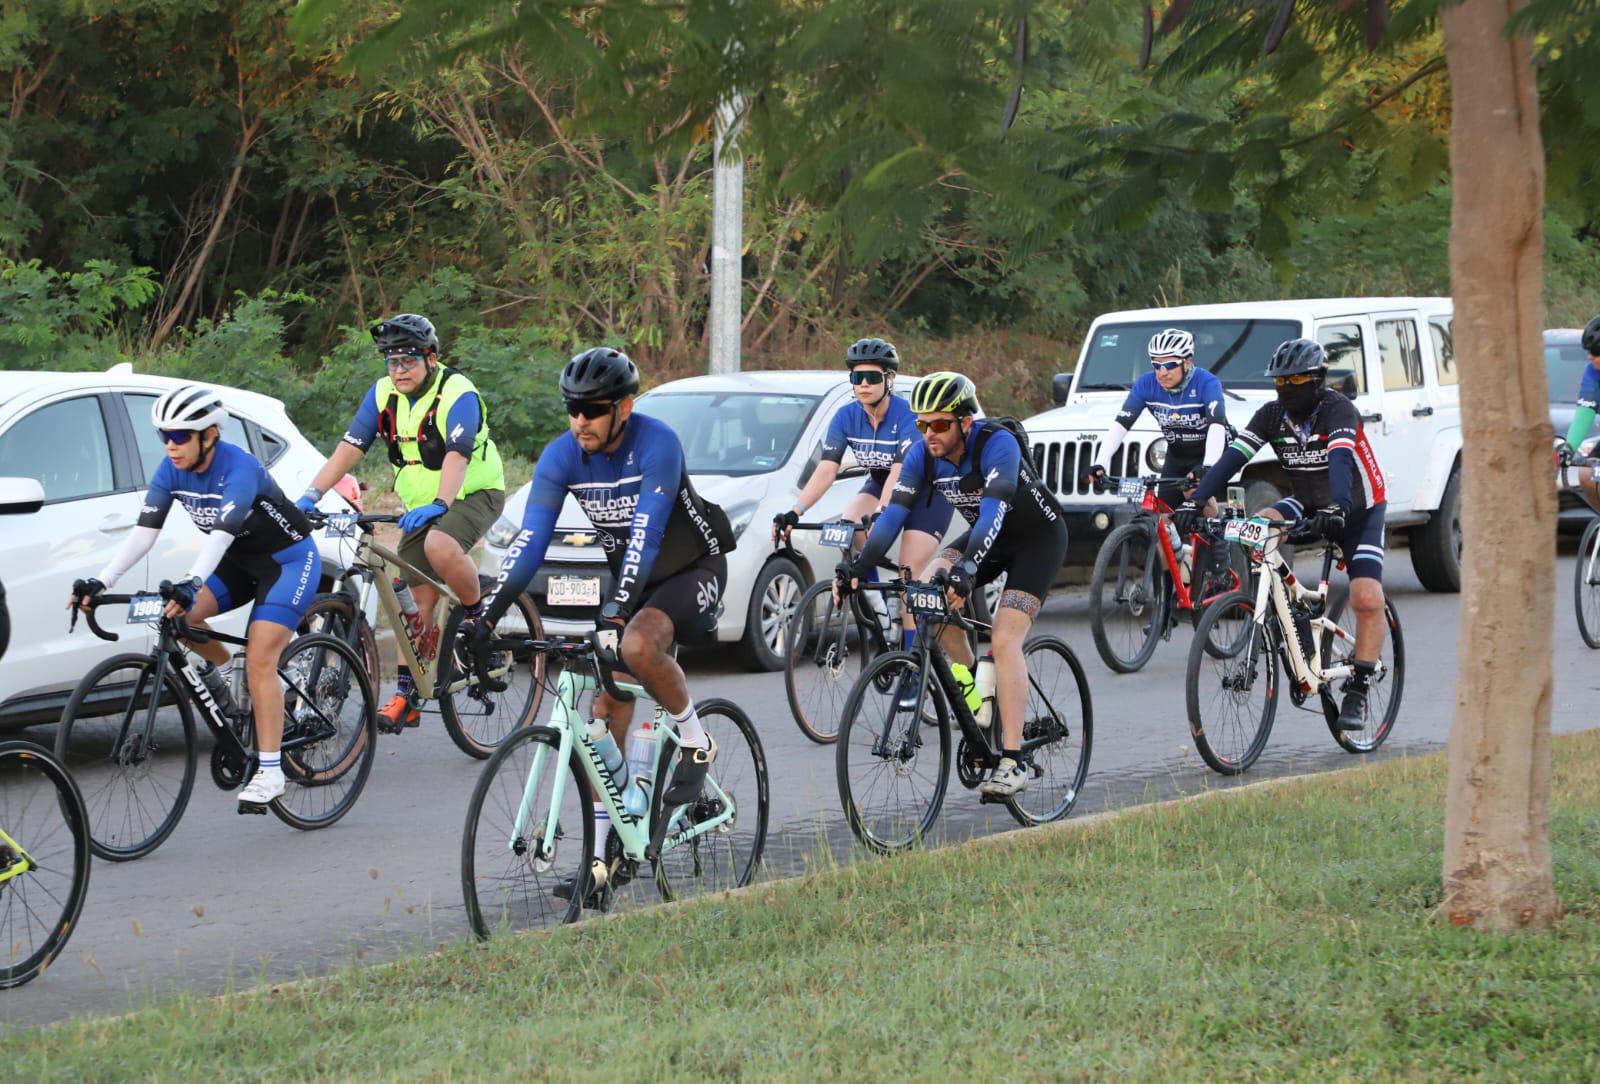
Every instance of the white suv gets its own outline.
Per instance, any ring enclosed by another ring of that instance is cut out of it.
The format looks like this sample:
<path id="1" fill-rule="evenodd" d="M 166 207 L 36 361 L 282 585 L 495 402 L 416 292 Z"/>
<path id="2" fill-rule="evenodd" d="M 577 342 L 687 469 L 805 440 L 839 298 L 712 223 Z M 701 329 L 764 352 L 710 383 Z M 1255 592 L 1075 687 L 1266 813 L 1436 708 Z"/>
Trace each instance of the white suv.
<path id="1" fill-rule="evenodd" d="M 121 627 L 119 643 L 101 641 L 81 627 L 69 636 L 66 604 L 72 581 L 98 574 L 135 524 L 148 477 L 166 453 L 149 418 L 154 399 L 182 382 L 175 379 L 137 374 L 125 363 L 104 373 L 0 372 L 0 476 L 32 477 L 44 485 L 45 503 L 38 511 L 6 517 L 0 539 L 0 567 L 12 621 L 12 647 L 0 664 L 0 730 L 55 721 L 73 687 L 92 665 L 116 652 L 148 650 L 154 631 L 148 626 Z M 230 413 L 221 436 L 258 456 L 287 495 L 300 494 L 325 459 L 294 427 L 279 400 L 252 392 L 217 388 Z M 203 536 L 181 512 L 171 515 L 154 549 L 122 579 L 119 589 L 136 590 L 181 576 L 198 552 Z M 326 579 L 340 563 L 338 547 L 319 538 Z M 246 609 L 217 621 L 223 631 L 243 635 Z M 121 615 L 107 615 L 106 624 L 112 627 Z"/>
<path id="2" fill-rule="evenodd" d="M 1148 370 L 1147 341 L 1159 329 L 1176 326 L 1195 335 L 1195 365 L 1213 371 L 1224 384 L 1229 423 L 1239 428 L 1275 393 L 1263 371 L 1276 345 L 1290 338 L 1314 338 L 1326 347 L 1330 363 L 1329 384 L 1350 396 L 1359 409 L 1387 482 L 1387 527 L 1408 530 L 1413 566 L 1423 586 L 1434 591 L 1460 590 L 1460 412 L 1449 298 L 1346 298 L 1249 302 L 1112 312 L 1092 323 L 1074 373 L 1057 375 L 1053 391 L 1058 407 L 1026 420 L 1036 462 L 1067 513 L 1070 538 L 1068 565 L 1090 565 L 1106 533 L 1132 516 L 1135 506 L 1096 494 L 1081 480 L 1135 378 Z M 1113 475 L 1159 472 L 1166 446 L 1153 420 L 1145 413 L 1112 463 Z M 1243 471 L 1247 506 L 1254 510 L 1288 493 L 1290 483 L 1267 445 Z"/>
<path id="3" fill-rule="evenodd" d="M 638 398 L 636 410 L 669 422 L 683 440 L 687 465 L 697 493 L 723 507 L 739 540 L 730 558 L 718 641 L 737 644 L 741 661 L 751 668 L 772 670 L 783 666 L 783 631 L 803 589 L 817 578 L 830 576 L 839 558 L 838 551 L 818 546 L 816 532 L 794 532 L 798 562 L 774 550 L 769 538 L 773 516 L 790 508 L 820 459 L 820 445 L 835 411 L 853 398 L 843 370 L 823 372 L 756 372 L 727 376 L 700 376 L 663 384 Z M 590 522 L 570 494 L 558 517 L 553 544 L 529 588 L 550 633 L 581 634 L 592 630 L 597 605 L 553 605 L 548 592 L 552 575 L 564 584 L 596 582 L 602 599 L 610 592 L 611 574 Z M 504 553 L 520 529 L 529 489 L 526 485 L 508 498 L 504 513 L 487 534 L 480 569 L 486 576 L 497 576 Z M 810 523 L 839 516 L 851 495 L 860 489 L 865 472 L 846 451 L 839 479 L 804 518 Z M 896 380 L 896 394 L 907 395 L 918 379 L 902 373 Z"/>

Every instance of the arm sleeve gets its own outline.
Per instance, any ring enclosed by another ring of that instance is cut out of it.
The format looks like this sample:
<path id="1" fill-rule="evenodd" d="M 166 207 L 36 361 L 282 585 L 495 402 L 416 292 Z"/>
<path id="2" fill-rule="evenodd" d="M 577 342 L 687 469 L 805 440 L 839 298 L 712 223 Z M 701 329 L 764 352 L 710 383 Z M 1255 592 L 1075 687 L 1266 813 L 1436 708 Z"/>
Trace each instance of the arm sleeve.
<path id="1" fill-rule="evenodd" d="M 841 463 L 847 443 L 843 416 L 845 408 L 841 408 L 832 418 L 821 446 L 821 460 Z"/>
<path id="2" fill-rule="evenodd" d="M 1328 477 L 1331 500 L 1348 513 L 1353 507 L 1351 493 L 1356 467 L 1355 455 L 1359 423 L 1359 417 L 1353 404 L 1347 400 L 1337 405 L 1328 431 Z"/>
<path id="3" fill-rule="evenodd" d="M 1208 383 L 1206 412 L 1209 423 L 1207 430 L 1203 464 L 1215 464 L 1222 453 L 1232 434 L 1226 418 L 1225 394 L 1220 381 L 1213 376 Z"/>
<path id="4" fill-rule="evenodd" d="M 496 580 L 485 602 L 485 620 L 491 625 L 497 623 L 518 596 L 524 592 L 542 563 L 550 545 L 559 512 L 567 491 L 566 462 L 551 443 L 539 457 L 522 521 L 522 529 L 509 547 Z"/>
<path id="5" fill-rule="evenodd" d="M 482 425 L 482 406 L 480 398 L 476 392 L 469 392 L 461 395 L 451 407 L 446 422 L 446 451 L 453 451 L 470 458 L 473 452 L 477 435 Z"/>
<path id="6" fill-rule="evenodd" d="M 914 442 L 901 465 L 899 478 L 893 490 L 890 503 L 877 520 L 853 566 L 857 571 L 858 578 L 865 578 L 866 571 L 875 568 L 903 527 L 916 500 L 920 499 L 926 486 L 929 469 L 926 454 L 926 444 Z"/>
<path id="7" fill-rule="evenodd" d="M 197 578 L 203 582 L 213 574 L 235 539 L 233 534 L 223 529 L 214 529 L 206 535 L 194 563 L 187 574 L 187 578 Z"/>
<path id="8" fill-rule="evenodd" d="M 1101 444 L 1099 454 L 1094 462 L 1094 466 L 1110 471 L 1112 459 L 1123 444 L 1130 430 L 1124 423 L 1120 414 L 1112 424 Z"/>
<path id="9" fill-rule="evenodd" d="M 641 450 L 640 458 L 642 473 L 638 502 L 635 509 L 628 541 L 617 578 L 613 599 L 625 615 L 631 615 L 638 605 L 661 547 L 673 506 L 685 475 L 681 445 L 676 439 L 653 441 L 652 446 Z"/>
<path id="10" fill-rule="evenodd" d="M 141 525 L 134 528 L 108 564 L 97 577 L 109 589 L 151 549 L 160 533 L 160 528 Z"/>
<path id="11" fill-rule="evenodd" d="M 1573 419 L 1566 434 L 1566 443 L 1575 450 L 1587 436 L 1593 425 L 1596 415 L 1596 406 L 1579 405 L 1574 413 Z"/>
<path id="12" fill-rule="evenodd" d="M 1197 505 L 1203 505 L 1220 494 L 1230 479 L 1250 461 L 1266 442 L 1275 423 L 1275 403 L 1268 403 L 1258 410 L 1244 429 L 1239 430 L 1211 467 L 1190 497 Z"/>
<path id="13" fill-rule="evenodd" d="M 1016 492 L 1021 464 L 1021 450 L 1014 437 L 1004 430 L 996 429 L 985 443 L 978 468 L 986 479 L 977 519 L 969 535 L 964 559 L 976 565 L 981 564 L 991 551 L 1001 532 L 1012 501 Z"/>
<path id="14" fill-rule="evenodd" d="M 342 440 L 364 452 L 370 447 L 377 437 L 379 414 L 379 410 L 376 400 L 376 384 L 368 389 Z"/>

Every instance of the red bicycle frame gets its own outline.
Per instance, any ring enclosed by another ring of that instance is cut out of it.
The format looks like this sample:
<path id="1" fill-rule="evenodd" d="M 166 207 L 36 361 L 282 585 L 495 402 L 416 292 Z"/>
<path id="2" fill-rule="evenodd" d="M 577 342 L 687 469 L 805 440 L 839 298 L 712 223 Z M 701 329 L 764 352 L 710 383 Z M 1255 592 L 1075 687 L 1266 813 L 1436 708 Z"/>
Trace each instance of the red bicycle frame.
<path id="1" fill-rule="evenodd" d="M 1155 517 L 1157 539 L 1163 562 L 1173 587 L 1178 608 L 1192 611 L 1196 605 L 1196 599 L 1181 576 L 1179 559 L 1171 544 L 1169 535 L 1160 517 L 1171 515 L 1173 510 L 1156 494 L 1157 485 L 1155 479 L 1143 479 L 1146 486 L 1140 508 Z M 1230 585 L 1223 590 L 1199 600 L 1202 606 L 1217 598 L 1242 586 L 1236 571 L 1229 567 Z M 1198 554 L 1201 537 L 1198 533 L 1190 533 L 1190 554 Z"/>

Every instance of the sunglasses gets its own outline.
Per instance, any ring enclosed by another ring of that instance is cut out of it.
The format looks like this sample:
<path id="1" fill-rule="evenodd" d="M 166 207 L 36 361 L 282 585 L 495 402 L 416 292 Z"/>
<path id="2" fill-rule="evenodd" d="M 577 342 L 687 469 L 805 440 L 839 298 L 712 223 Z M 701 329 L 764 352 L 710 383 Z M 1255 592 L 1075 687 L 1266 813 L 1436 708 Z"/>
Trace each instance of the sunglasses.
<path id="1" fill-rule="evenodd" d="M 158 432 L 163 443 L 181 446 L 186 445 L 197 434 L 192 430 L 178 430 L 160 429 Z"/>
<path id="2" fill-rule="evenodd" d="M 1274 377 L 1274 385 L 1279 388 L 1295 385 L 1296 386 L 1303 385 L 1316 379 L 1318 374 L 1312 373 L 1301 373 L 1291 375 Z"/>
<path id="3" fill-rule="evenodd" d="M 396 353 L 387 355 L 385 359 L 386 366 L 389 371 L 403 371 L 412 369 L 425 361 L 426 355 L 417 353 Z"/>
<path id="4" fill-rule="evenodd" d="M 1151 365 L 1154 370 L 1165 372 L 1180 368 L 1183 364 L 1183 360 L 1164 362 L 1152 360 Z"/>
<path id="5" fill-rule="evenodd" d="M 852 385 L 875 385 L 882 384 L 886 378 L 886 374 L 881 371 L 852 369 L 849 374 L 849 380 Z"/>
<path id="6" fill-rule="evenodd" d="M 588 420 L 596 420 L 609 414 L 614 409 L 614 404 L 609 402 L 581 401 L 567 401 L 566 408 L 570 418 L 580 416 Z"/>
<path id="7" fill-rule="evenodd" d="M 936 434 L 943 434 L 947 432 L 954 426 L 958 424 L 958 419 L 944 418 L 927 419 L 917 418 L 915 424 L 919 431 L 925 434 L 931 431 Z"/>

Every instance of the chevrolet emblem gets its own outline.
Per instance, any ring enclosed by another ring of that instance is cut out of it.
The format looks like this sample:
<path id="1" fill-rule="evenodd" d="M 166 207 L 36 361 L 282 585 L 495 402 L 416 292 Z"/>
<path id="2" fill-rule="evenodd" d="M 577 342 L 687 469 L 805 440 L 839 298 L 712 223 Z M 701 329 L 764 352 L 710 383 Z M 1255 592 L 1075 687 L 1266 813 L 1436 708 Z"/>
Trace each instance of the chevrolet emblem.
<path id="1" fill-rule="evenodd" d="M 562 537 L 563 544 L 575 546 L 586 546 L 592 544 L 596 539 L 596 535 L 588 533 L 568 533 Z"/>

